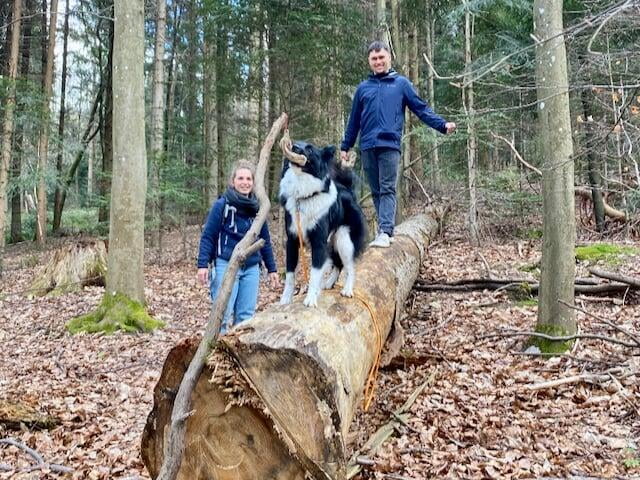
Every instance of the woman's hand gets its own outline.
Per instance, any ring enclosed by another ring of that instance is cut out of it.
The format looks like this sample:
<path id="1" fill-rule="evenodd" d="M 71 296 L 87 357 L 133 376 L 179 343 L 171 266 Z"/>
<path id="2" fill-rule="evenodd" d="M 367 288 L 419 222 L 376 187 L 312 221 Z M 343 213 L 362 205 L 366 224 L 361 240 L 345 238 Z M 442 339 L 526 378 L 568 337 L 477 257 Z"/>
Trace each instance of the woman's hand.
<path id="1" fill-rule="evenodd" d="M 208 268 L 198 268 L 197 277 L 199 282 L 203 285 L 207 286 L 208 284 Z"/>
<path id="2" fill-rule="evenodd" d="M 270 272 L 268 275 L 270 285 L 272 289 L 276 289 L 280 287 L 280 277 L 278 273 L 279 272 Z"/>

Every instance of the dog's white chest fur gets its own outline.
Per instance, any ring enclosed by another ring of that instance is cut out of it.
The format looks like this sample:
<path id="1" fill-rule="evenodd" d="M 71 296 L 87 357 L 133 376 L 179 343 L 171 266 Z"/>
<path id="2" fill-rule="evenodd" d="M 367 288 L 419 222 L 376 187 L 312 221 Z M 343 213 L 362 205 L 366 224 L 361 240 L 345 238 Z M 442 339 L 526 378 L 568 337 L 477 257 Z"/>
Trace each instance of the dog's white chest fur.
<path id="1" fill-rule="evenodd" d="M 299 214 L 300 227 L 305 239 L 308 231 L 314 228 L 317 223 L 326 215 L 337 200 L 337 190 L 334 182 L 330 183 L 329 191 L 323 192 L 325 181 L 303 172 L 296 173 L 293 166 L 287 170 L 280 183 L 280 196 L 286 198 L 285 208 L 294 220 L 290 226 L 290 233 L 297 235 L 297 215 Z"/>

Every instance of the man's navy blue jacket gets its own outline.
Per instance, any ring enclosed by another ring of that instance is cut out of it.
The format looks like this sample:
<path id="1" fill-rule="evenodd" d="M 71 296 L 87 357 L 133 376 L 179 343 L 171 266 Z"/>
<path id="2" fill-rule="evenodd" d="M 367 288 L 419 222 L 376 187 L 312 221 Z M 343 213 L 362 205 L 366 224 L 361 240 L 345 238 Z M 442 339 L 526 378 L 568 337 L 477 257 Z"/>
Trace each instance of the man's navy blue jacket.
<path id="1" fill-rule="evenodd" d="M 433 112 L 426 103 L 419 97 L 410 81 L 392 69 L 388 73 L 378 75 L 370 74 L 368 78 L 358 85 L 354 97 L 351 112 L 343 141 L 340 150 L 347 151 L 352 148 L 360 131 L 360 147 L 362 151 L 380 147 L 392 148 L 400 151 L 405 109 L 406 106 L 424 123 L 444 134 L 446 133 L 445 120 Z"/>

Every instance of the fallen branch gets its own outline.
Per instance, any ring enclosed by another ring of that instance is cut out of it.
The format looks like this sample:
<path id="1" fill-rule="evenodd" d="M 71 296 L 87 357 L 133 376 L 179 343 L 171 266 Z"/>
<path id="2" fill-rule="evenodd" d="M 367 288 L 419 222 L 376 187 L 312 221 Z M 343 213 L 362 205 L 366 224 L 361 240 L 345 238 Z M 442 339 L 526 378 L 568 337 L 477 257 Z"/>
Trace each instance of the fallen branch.
<path id="1" fill-rule="evenodd" d="M 604 211 L 605 215 L 611 218 L 625 222 L 627 221 L 626 213 L 615 208 L 604 202 Z M 587 199 L 592 200 L 592 194 L 590 188 L 575 186 L 575 194 L 583 198 Z"/>
<path id="2" fill-rule="evenodd" d="M 23 451 L 35 461 L 35 464 L 21 471 L 30 472 L 37 470 L 49 470 L 58 473 L 72 473 L 75 469 L 56 464 L 52 464 L 46 463 L 41 455 L 36 451 L 30 448 L 24 444 L 12 438 L 0 439 L 0 444 L 3 444 L 13 446 Z M 6 471 L 14 470 L 10 466 L 2 464 L 1 469 L 9 468 Z"/>
<path id="3" fill-rule="evenodd" d="M 198 348 L 183 377 L 175 399 L 171 417 L 170 429 L 164 451 L 163 463 L 157 478 L 161 480 L 175 480 L 181 464 L 184 448 L 184 439 L 186 428 L 186 419 L 191 411 L 191 399 L 194 388 L 199 378 L 208 357 L 217 340 L 223 315 L 240 265 L 253 253 L 259 250 L 264 242 L 259 239 L 259 233 L 267 217 L 270 207 L 270 202 L 264 187 L 264 177 L 271 150 L 277 136 L 287 121 L 287 115 L 283 113 L 273 125 L 261 150 L 255 176 L 255 193 L 259 203 L 259 210 L 248 232 L 235 248 L 232 255 L 217 298 L 213 305 L 207 326 Z"/>
<path id="4" fill-rule="evenodd" d="M 531 336 L 545 339 L 553 341 L 568 341 L 578 339 L 597 339 L 621 345 L 630 348 L 640 348 L 634 343 L 629 343 L 607 336 L 595 334 L 578 334 L 562 336 L 554 336 L 532 331 L 503 331 L 485 335 L 484 335 L 477 338 L 482 339 L 501 337 L 526 336 Z"/>
<path id="5" fill-rule="evenodd" d="M 610 272 L 605 271 L 591 266 L 588 270 L 591 274 L 604 279 L 611 280 L 618 282 L 624 283 L 634 288 L 640 288 L 640 278 L 623 275 L 618 273 Z"/>
<path id="6" fill-rule="evenodd" d="M 362 465 L 358 463 L 358 459 L 363 458 L 362 453 L 374 455 L 382 445 L 393 433 L 401 425 L 406 425 L 408 418 L 407 413 L 420 394 L 434 381 L 437 371 L 434 371 L 422 384 L 418 386 L 408 398 L 403 405 L 391 413 L 391 418 L 387 423 L 380 427 L 358 451 L 353 454 L 349 463 L 347 471 L 347 479 L 351 479 L 362 470 Z"/>
<path id="7" fill-rule="evenodd" d="M 574 305 L 571 305 L 566 302 L 562 300 L 557 300 L 561 303 L 570 308 L 574 309 L 583 313 L 604 323 L 630 338 L 635 342 L 638 347 L 640 347 L 640 337 L 617 325 L 611 321 L 605 318 L 592 313 Z"/>
<path id="8" fill-rule="evenodd" d="M 603 374 L 596 374 L 586 373 L 539 383 L 524 386 L 531 391 L 536 391 L 551 388 L 553 388 L 564 385 L 584 382 L 598 384 L 611 380 L 611 375 L 614 373 L 620 373 L 622 370 L 618 368 L 610 370 Z"/>
<path id="9" fill-rule="evenodd" d="M 429 283 L 418 280 L 413 287 L 414 290 L 427 292 L 434 291 L 449 291 L 460 292 L 484 290 L 503 290 L 515 292 L 525 292 L 533 295 L 537 295 L 539 288 L 539 284 L 526 279 L 493 279 L 479 278 L 477 279 L 466 279 L 443 283 Z M 585 278 L 576 278 L 574 288 L 576 294 L 597 294 L 621 292 L 625 292 L 630 288 L 629 284 L 614 282 L 598 283 L 597 280 Z"/>

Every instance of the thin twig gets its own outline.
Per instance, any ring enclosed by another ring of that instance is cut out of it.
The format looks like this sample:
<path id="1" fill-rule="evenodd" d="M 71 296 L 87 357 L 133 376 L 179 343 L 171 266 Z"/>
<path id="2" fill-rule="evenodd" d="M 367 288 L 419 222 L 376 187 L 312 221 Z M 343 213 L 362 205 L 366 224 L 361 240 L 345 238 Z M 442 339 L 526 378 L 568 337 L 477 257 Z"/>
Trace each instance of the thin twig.
<path id="1" fill-rule="evenodd" d="M 597 339 L 621 345 L 630 348 L 638 348 L 638 345 L 622 341 L 614 338 L 596 334 L 578 334 L 562 336 L 554 336 L 532 331 L 503 331 L 481 336 L 477 339 L 483 339 L 499 337 L 530 336 L 541 338 L 553 341 L 568 341 L 578 339 Z"/>
<path id="2" fill-rule="evenodd" d="M 583 313 L 604 323 L 618 331 L 624 334 L 633 340 L 636 344 L 636 346 L 640 347 L 640 337 L 637 336 L 607 319 L 596 314 L 590 312 L 574 305 L 571 305 L 564 301 L 559 298 L 559 303 L 563 304 L 568 307 L 574 309 Z"/>
<path id="3" fill-rule="evenodd" d="M 37 463 L 21 471 L 29 472 L 37 470 L 50 470 L 57 473 L 70 473 L 75 472 L 73 468 L 62 466 L 62 465 L 46 463 L 41 455 L 33 449 L 30 448 L 24 444 L 12 438 L 5 438 L 0 440 L 0 444 L 3 444 L 13 446 L 27 453 L 27 454 Z M 10 467 L 9 471 L 14 469 Z M 4 464 L 1 468 L 5 468 Z"/>

